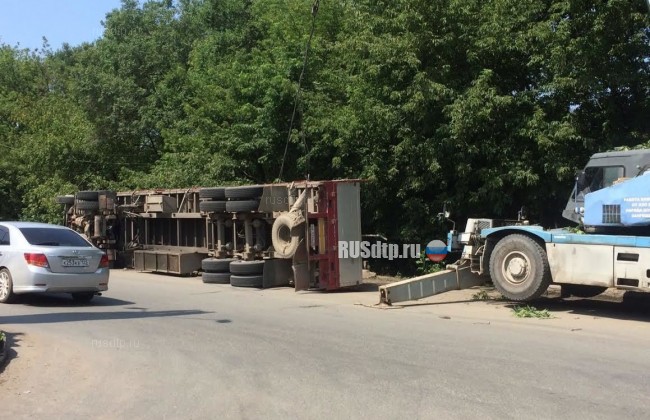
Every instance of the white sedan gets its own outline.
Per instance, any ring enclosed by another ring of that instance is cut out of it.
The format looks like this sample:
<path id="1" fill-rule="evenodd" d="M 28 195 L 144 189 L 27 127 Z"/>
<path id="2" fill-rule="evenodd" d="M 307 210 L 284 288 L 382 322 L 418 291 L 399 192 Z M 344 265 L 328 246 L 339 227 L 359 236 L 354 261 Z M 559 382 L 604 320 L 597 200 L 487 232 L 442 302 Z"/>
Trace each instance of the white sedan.
<path id="1" fill-rule="evenodd" d="M 0 222 L 0 303 L 8 303 L 18 294 L 40 292 L 57 292 L 70 293 L 76 302 L 89 302 L 97 293 L 108 290 L 109 274 L 109 262 L 107 254 L 96 247 L 76 232 L 66 227 L 42 223 L 20 222 Z"/>

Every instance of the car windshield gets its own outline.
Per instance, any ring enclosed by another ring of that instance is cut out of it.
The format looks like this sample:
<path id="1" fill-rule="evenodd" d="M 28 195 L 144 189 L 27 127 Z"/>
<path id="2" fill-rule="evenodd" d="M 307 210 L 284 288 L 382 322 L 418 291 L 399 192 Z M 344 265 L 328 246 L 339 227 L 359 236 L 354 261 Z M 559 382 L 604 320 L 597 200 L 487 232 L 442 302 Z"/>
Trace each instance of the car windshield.
<path id="1" fill-rule="evenodd" d="M 92 246 L 79 235 L 73 231 L 65 229 L 36 227 L 29 228 L 18 228 L 30 244 L 39 246 L 86 247 L 90 247 Z"/>

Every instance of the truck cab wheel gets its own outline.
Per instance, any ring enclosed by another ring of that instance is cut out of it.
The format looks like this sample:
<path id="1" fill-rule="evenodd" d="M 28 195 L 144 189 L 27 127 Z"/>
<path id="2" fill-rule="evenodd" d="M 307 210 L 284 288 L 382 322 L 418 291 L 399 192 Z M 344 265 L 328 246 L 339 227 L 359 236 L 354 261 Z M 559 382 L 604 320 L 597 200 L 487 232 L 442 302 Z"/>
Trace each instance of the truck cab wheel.
<path id="1" fill-rule="evenodd" d="M 519 234 L 510 234 L 497 242 L 490 256 L 490 275 L 497 290 L 508 299 L 515 301 L 526 301 L 536 299 L 546 291 L 551 282 L 551 275 L 548 260 L 544 248 L 530 237 Z"/>

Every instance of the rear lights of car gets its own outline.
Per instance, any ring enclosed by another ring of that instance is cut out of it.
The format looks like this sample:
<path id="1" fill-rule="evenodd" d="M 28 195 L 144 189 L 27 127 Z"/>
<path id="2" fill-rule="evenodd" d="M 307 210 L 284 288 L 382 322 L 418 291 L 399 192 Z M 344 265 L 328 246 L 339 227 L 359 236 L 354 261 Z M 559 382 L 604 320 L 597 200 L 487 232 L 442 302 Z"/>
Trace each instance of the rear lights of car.
<path id="1" fill-rule="evenodd" d="M 24 256 L 27 263 L 27 264 L 39 267 L 48 268 L 49 268 L 49 266 L 47 258 L 45 254 L 35 253 L 25 253 Z"/>
<path id="2" fill-rule="evenodd" d="M 109 259 L 107 254 L 103 254 L 100 261 L 99 268 L 109 268 Z"/>

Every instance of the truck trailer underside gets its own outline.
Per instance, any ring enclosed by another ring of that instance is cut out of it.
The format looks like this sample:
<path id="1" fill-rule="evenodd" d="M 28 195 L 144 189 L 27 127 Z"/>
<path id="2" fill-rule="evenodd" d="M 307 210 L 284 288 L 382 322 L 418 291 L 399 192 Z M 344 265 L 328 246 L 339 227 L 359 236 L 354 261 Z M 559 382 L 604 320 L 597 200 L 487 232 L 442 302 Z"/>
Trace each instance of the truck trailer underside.
<path id="1" fill-rule="evenodd" d="M 360 284 L 362 279 L 362 258 L 339 258 L 337 248 L 338 241 L 361 241 L 360 180 L 336 180 L 331 181 L 300 181 L 289 183 L 247 186 L 144 190 L 124 192 L 100 191 L 81 191 L 72 196 L 57 197 L 57 201 L 64 206 L 63 223 L 84 235 L 96 246 L 106 251 L 113 265 L 151 272 L 184 275 L 203 272 L 205 280 L 223 281 L 231 273 L 244 283 L 261 287 L 292 285 L 298 290 L 316 289 L 331 290 Z M 234 271 L 229 272 L 228 263 L 237 261 Z"/>

